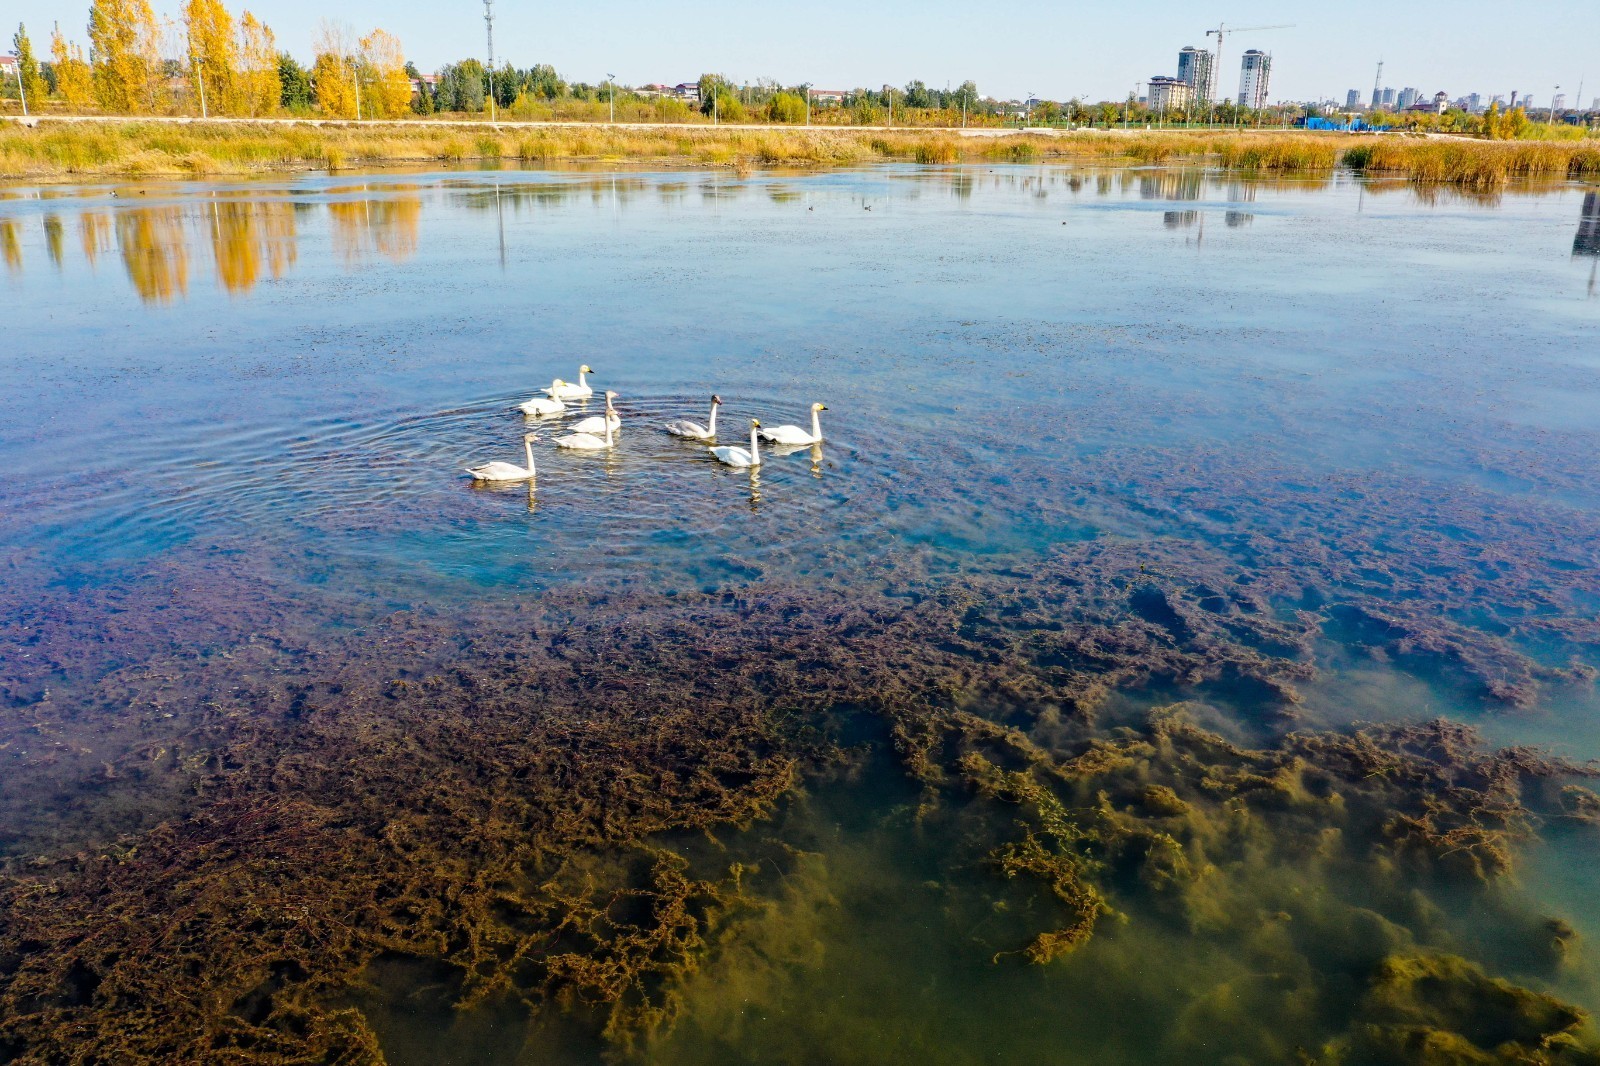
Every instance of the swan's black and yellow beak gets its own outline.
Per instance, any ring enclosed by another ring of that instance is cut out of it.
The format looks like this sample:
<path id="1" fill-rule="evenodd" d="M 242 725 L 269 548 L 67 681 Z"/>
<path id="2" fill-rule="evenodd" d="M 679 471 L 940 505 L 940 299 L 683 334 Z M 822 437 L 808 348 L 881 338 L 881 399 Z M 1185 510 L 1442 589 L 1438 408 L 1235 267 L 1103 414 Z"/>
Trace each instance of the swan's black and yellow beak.
<path id="1" fill-rule="evenodd" d="M 759 420 L 752 419 L 752 428 L 759 428 L 760 425 Z"/>

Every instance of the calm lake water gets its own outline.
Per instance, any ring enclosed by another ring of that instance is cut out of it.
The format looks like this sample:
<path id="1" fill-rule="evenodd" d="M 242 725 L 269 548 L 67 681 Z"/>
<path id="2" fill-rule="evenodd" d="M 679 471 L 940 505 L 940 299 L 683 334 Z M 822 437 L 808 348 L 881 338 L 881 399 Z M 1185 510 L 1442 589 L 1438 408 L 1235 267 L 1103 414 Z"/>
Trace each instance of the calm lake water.
<path id="1" fill-rule="evenodd" d="M 1600 757 L 1600 706 L 1584 668 L 1599 664 L 1600 562 L 1600 206 L 1594 186 L 1557 185 L 1477 197 L 1336 177 L 1255 181 L 1184 168 L 891 167 L 821 173 L 455 171 L 0 189 L 0 562 L 11 590 L 0 626 L 0 854 L 17 867 L 192 814 L 201 799 L 160 777 L 113 773 L 127 752 L 175 737 L 226 692 L 274 684 L 385 613 L 418 612 L 467 637 L 479 610 L 525 607 L 581 628 L 584 598 L 758 597 L 768 588 L 918 600 L 969 581 L 1024 590 L 1061 551 L 1111 545 L 1159 560 L 1188 551 L 1270 588 L 1271 611 L 1317 613 L 1316 666 L 1289 718 L 1246 687 L 1167 680 L 1114 691 L 1102 714 L 1108 729 L 1161 701 L 1198 700 L 1209 727 L 1242 744 L 1276 744 L 1287 731 L 1450 717 L 1479 726 L 1495 744 L 1539 744 L 1578 761 Z M 1084 949 L 1040 967 L 998 962 L 1041 903 L 921 826 L 918 791 L 868 729 L 856 769 L 807 772 L 764 820 L 671 845 L 699 864 L 708 850 L 781 871 L 760 908 L 724 922 L 670 992 L 678 1011 L 647 1047 L 659 1062 L 1266 1061 L 1331 1039 L 1320 964 L 1342 950 L 1333 924 L 1297 943 L 1299 974 L 1235 947 L 1307 899 L 1361 900 L 1357 869 L 1236 872 L 1229 920 L 1167 927 L 1133 894 Z M 1515 871 L 1478 896 L 1421 878 L 1410 888 L 1433 909 L 1396 938 L 1471 957 L 1490 973 L 1600 1010 L 1595 830 L 1546 823 L 1527 834 Z M 380 960 L 347 990 L 393 1063 L 593 1061 L 612 1050 L 595 1016 L 499 998 L 462 1010 L 412 963 Z M 605 455 L 563 453 L 550 442 L 575 415 L 525 420 L 514 405 L 583 364 L 620 397 L 620 443 Z M 823 445 L 771 455 L 753 475 L 658 431 L 666 418 L 704 419 L 715 392 L 724 444 L 825 403 Z M 1582 945 L 1553 970 L 1526 960 L 1511 927 L 1552 917 L 1570 923 Z M 536 432 L 537 485 L 475 486 L 460 468 L 494 458 L 517 461 L 523 432 Z M 1396 651 L 1372 632 L 1379 604 L 1407 626 L 1449 625 Z M 205 687 L 174 666 L 155 700 L 141 665 L 181 647 Z"/>

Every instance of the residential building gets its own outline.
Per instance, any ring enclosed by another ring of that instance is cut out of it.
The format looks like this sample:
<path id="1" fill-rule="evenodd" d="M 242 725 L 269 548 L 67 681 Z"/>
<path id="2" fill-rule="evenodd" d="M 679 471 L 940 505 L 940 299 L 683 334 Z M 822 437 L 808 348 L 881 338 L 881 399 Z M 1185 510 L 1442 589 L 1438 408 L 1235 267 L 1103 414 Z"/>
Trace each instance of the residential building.
<path id="1" fill-rule="evenodd" d="M 1566 105 L 1566 94 L 1562 93 L 1558 93 L 1554 95 L 1552 105 L 1555 111 L 1559 111 L 1564 109 Z"/>
<path id="2" fill-rule="evenodd" d="M 1148 106 L 1152 111 L 1163 112 L 1188 108 L 1195 98 L 1192 86 L 1180 78 L 1158 75 L 1150 78 L 1148 92 Z"/>
<path id="3" fill-rule="evenodd" d="M 1250 49 L 1245 52 L 1241 60 L 1241 72 L 1238 99 L 1239 106 L 1255 110 L 1262 109 L 1267 105 L 1271 67 L 1271 55 L 1256 49 Z"/>
<path id="4" fill-rule="evenodd" d="M 1349 111 L 1361 110 L 1361 91 L 1358 89 L 1352 89 L 1347 92 L 1345 105 L 1345 109 Z"/>
<path id="5" fill-rule="evenodd" d="M 1396 90 L 1391 87 L 1385 87 L 1382 92 L 1381 96 L 1380 105 L 1385 108 L 1391 108 L 1396 106 Z"/>
<path id="6" fill-rule="evenodd" d="M 1482 99 L 1479 93 L 1474 92 L 1467 95 L 1465 99 L 1465 110 L 1471 113 L 1479 113 L 1483 108 Z"/>
<path id="7" fill-rule="evenodd" d="M 1397 102 L 1397 106 L 1402 110 L 1408 109 L 1414 105 L 1419 98 L 1420 94 L 1419 90 L 1413 87 L 1404 87 L 1400 93 Z"/>
<path id="8" fill-rule="evenodd" d="M 1179 54 L 1177 76 L 1179 80 L 1189 85 L 1197 102 L 1208 104 L 1214 99 L 1215 76 L 1213 55 L 1209 51 L 1191 46 L 1182 49 Z"/>

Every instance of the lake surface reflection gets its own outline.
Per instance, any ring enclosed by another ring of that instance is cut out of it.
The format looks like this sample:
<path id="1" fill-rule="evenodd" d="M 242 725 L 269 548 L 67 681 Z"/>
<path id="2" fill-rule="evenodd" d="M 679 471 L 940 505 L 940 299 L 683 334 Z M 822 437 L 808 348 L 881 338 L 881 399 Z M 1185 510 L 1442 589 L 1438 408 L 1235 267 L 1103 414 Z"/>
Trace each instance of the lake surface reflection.
<path id="1" fill-rule="evenodd" d="M 1579 1010 L 1600 1009 L 1600 895 L 1588 876 L 1600 815 L 1583 763 L 1600 756 L 1600 542 L 1597 192 L 1569 184 L 1469 197 L 1350 177 L 1253 180 L 1196 169 L 993 166 L 764 173 L 492 170 L 0 190 L 0 289 L 8 342 L 0 359 L 0 861 L 0 1062 L 75 1046 L 126 1062 L 205 1053 L 360 1062 L 730 1061 L 1404 1061 L 1420 1046 L 1581 1062 L 1597 1038 Z M 611 452 L 573 455 L 550 443 L 597 402 L 535 420 L 515 405 L 585 363 L 618 398 L 624 429 Z M 704 419 L 716 392 L 723 444 L 826 404 L 820 446 L 769 450 L 758 472 L 732 470 L 657 428 L 670 417 Z M 461 467 L 519 453 L 535 432 L 535 483 L 475 486 Z"/>

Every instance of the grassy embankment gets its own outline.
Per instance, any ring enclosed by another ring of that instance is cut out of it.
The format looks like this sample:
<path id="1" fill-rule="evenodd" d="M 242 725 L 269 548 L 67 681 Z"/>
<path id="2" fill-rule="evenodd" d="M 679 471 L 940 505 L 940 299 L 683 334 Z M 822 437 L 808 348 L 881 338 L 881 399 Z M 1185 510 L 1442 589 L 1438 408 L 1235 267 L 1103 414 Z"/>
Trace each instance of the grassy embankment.
<path id="1" fill-rule="evenodd" d="M 792 130 L 570 127 L 503 129 L 407 125 L 167 124 L 45 123 L 38 127 L 0 126 L 0 176 L 43 179 L 100 175 L 215 175 L 282 169 L 336 169 L 371 165 L 509 159 L 532 163 L 587 160 L 671 160 L 695 165 L 770 166 L 831 166 L 889 160 L 934 164 L 988 161 L 1204 162 L 1243 172 L 1329 171 L 1340 165 L 1424 183 L 1493 189 L 1521 177 L 1564 178 L 1600 175 L 1600 142 L 1589 140 L 1549 142 L 1422 139 L 1305 133 L 1249 134 L 1154 132 L 1128 135 L 1085 132 L 1064 136 L 1017 135 L 967 138 L 948 132 L 797 128 Z"/>

